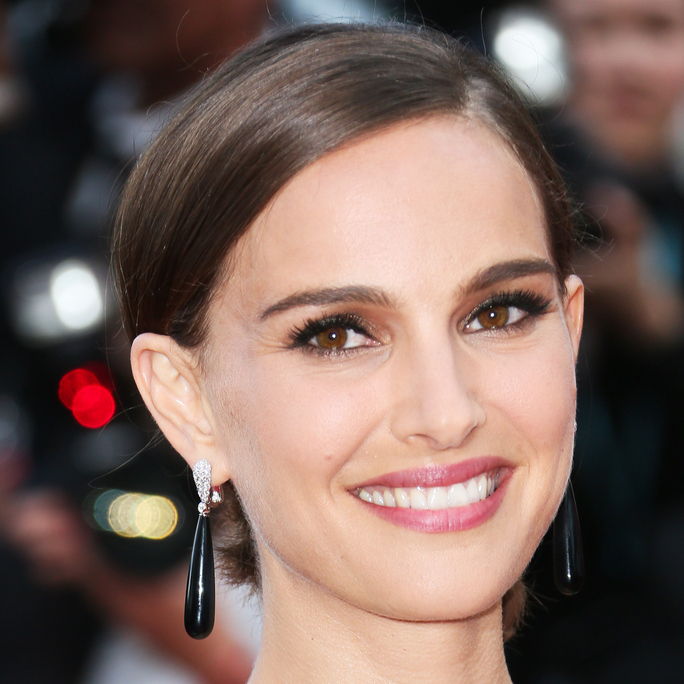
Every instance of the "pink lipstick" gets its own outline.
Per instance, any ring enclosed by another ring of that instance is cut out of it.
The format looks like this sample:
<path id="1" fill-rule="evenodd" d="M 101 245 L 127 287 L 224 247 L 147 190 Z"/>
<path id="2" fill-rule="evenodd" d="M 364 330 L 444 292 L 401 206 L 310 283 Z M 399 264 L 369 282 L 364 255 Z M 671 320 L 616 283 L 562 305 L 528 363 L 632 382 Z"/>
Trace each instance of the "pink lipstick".
<path id="1" fill-rule="evenodd" d="M 431 466 L 389 473 L 362 483 L 349 491 L 373 513 L 397 525 L 424 532 L 442 532 L 466 530 L 480 525 L 494 515 L 503 499 L 513 468 L 509 462 L 496 457 L 484 457 L 455 464 Z"/>

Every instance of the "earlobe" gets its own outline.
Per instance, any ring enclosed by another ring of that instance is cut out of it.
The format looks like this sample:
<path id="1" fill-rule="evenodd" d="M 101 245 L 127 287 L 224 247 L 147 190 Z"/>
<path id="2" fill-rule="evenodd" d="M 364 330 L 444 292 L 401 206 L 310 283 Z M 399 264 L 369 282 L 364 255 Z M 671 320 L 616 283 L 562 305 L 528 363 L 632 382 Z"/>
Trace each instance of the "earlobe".
<path id="1" fill-rule="evenodd" d="M 566 323 L 570 337 L 574 352 L 575 359 L 577 359 L 583 323 L 584 305 L 584 286 L 580 278 L 576 275 L 570 275 L 565 281 L 564 312 Z"/>
<path id="2" fill-rule="evenodd" d="M 197 365 L 190 352 L 182 348 L 169 337 L 145 332 L 134 340 L 131 351 L 131 364 L 136 385 L 149 411 L 171 445 L 191 466 L 201 459 L 208 459 L 213 465 L 217 485 L 228 479 L 225 462 L 217 448 L 212 421 L 202 397 Z"/>

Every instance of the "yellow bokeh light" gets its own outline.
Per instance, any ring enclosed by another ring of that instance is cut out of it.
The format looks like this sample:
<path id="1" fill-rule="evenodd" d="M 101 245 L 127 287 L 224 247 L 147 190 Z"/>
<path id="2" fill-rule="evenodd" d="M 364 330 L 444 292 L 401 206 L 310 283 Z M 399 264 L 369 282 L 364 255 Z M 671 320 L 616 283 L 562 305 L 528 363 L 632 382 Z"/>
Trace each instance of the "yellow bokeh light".
<path id="1" fill-rule="evenodd" d="M 175 530 L 178 520 L 178 513 L 176 507 L 168 498 L 160 496 L 147 496 L 138 504 L 135 515 L 135 520 L 139 535 L 149 539 L 162 539 L 167 537 Z"/>
<path id="2" fill-rule="evenodd" d="M 119 496 L 110 504 L 108 511 L 108 522 L 114 533 L 122 537 L 131 538 L 139 536 L 135 524 L 135 510 L 143 498 L 142 494 L 128 492 Z"/>
<path id="3" fill-rule="evenodd" d="M 166 538 L 176 530 L 178 523 L 178 509 L 172 500 L 163 496 L 113 490 L 109 490 L 96 498 L 93 508 L 93 518 L 100 528 L 114 533 L 119 536 L 126 538 L 142 538 L 154 540 L 160 540 Z M 106 505 L 106 515 L 103 511 Z"/>

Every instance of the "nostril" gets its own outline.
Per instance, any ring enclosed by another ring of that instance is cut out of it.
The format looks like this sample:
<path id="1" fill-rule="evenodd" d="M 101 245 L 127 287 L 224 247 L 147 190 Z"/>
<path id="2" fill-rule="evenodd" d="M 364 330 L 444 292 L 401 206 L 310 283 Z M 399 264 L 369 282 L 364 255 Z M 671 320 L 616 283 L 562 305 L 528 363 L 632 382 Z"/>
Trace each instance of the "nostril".
<path id="1" fill-rule="evenodd" d="M 458 447 L 463 445 L 473 432 L 485 422 L 485 413 L 477 403 L 471 402 L 470 406 L 466 407 L 462 406 L 457 407 L 445 406 L 441 407 L 440 413 L 425 411 L 421 411 L 419 406 L 412 409 L 406 406 L 403 416 L 398 416 L 395 422 L 394 434 L 403 441 L 414 442 L 426 442 L 431 449 L 439 451 Z"/>

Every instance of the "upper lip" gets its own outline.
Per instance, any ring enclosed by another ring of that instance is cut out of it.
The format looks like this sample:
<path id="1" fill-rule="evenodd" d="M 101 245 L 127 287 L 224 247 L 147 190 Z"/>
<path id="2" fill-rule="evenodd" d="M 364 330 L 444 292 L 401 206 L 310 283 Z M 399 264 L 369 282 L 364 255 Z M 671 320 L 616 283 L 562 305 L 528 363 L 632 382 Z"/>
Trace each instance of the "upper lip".
<path id="1" fill-rule="evenodd" d="M 418 468 L 404 470 L 387 473 L 365 481 L 352 488 L 357 489 L 374 486 L 395 487 L 428 487 L 447 486 L 466 481 L 480 474 L 499 468 L 511 468 L 512 464 L 503 458 L 494 456 L 485 456 L 451 464 L 433 464 Z"/>

